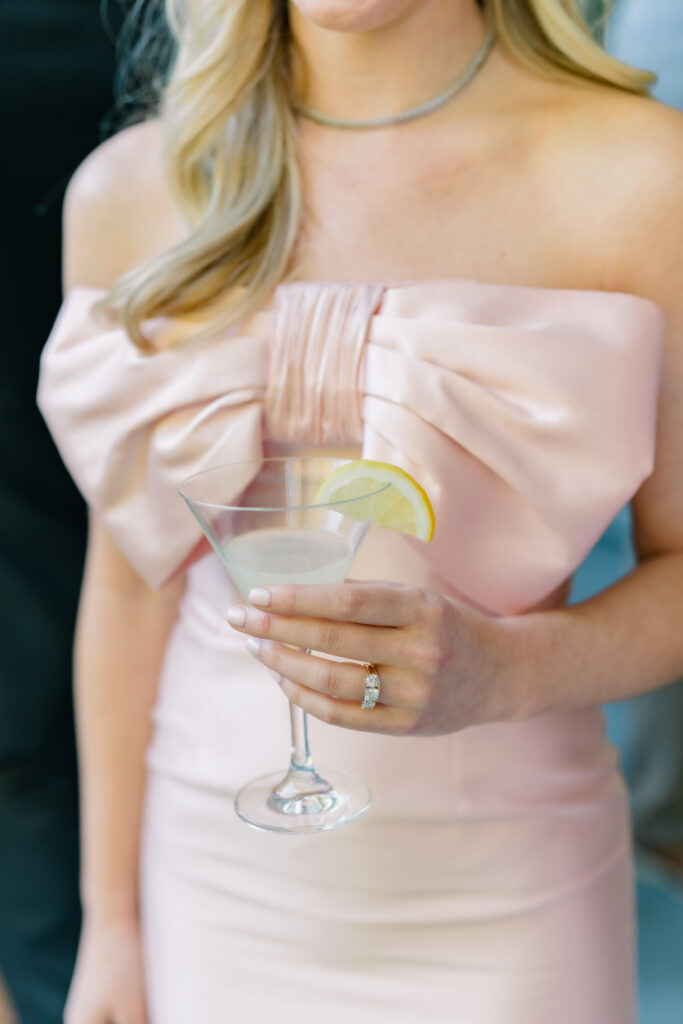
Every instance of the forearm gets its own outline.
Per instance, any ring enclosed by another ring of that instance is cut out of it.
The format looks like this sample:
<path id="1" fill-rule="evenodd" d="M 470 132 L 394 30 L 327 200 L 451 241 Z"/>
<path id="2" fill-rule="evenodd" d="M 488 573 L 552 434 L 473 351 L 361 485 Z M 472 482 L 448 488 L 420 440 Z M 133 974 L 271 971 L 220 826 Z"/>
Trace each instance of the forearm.
<path id="1" fill-rule="evenodd" d="M 578 605 L 503 620 L 511 639 L 510 682 L 519 695 L 519 703 L 531 714 L 556 709 L 574 709 L 630 697 L 662 686 L 683 674 L 683 552 L 654 557 L 642 563 L 634 572 L 605 591 Z"/>
<path id="2" fill-rule="evenodd" d="M 86 571 L 75 647 L 75 691 L 81 787 L 82 830 L 82 897 L 87 917 L 100 920 L 129 919 L 137 915 L 138 850 L 145 775 L 144 756 L 150 733 L 150 714 L 168 634 L 176 613 L 177 593 L 174 587 L 164 598 L 148 590 L 142 582 L 123 584 L 120 579 L 102 578 L 101 571 Z"/>

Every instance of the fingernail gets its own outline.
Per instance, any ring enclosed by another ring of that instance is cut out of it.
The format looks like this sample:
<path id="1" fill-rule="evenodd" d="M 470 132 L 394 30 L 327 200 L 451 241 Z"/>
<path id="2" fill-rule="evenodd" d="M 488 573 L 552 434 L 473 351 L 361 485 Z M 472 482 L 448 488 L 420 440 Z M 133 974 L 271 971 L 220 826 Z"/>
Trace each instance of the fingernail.
<path id="1" fill-rule="evenodd" d="M 261 647 L 261 641 L 256 638 L 250 637 L 246 642 L 246 647 L 248 651 L 252 654 L 256 656 L 260 653 Z"/>
<path id="2" fill-rule="evenodd" d="M 275 671 L 269 669 L 268 671 L 271 676 L 278 684 L 281 683 L 282 679 L 281 675 Z"/>
<path id="3" fill-rule="evenodd" d="M 227 621 L 232 625 L 240 627 L 244 626 L 246 622 L 246 613 L 244 609 L 239 607 L 232 607 L 227 613 Z"/>
<path id="4" fill-rule="evenodd" d="M 269 606 L 271 599 L 271 594 L 269 590 L 262 588 L 257 588 L 250 591 L 249 596 L 249 600 L 251 604 L 259 606 Z"/>

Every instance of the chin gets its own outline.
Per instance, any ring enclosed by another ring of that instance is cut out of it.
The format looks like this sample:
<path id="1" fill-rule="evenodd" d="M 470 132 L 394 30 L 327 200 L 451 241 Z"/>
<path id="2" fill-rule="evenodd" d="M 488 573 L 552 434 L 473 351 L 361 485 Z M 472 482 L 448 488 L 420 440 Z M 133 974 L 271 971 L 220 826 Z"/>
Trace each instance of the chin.
<path id="1" fill-rule="evenodd" d="M 409 10 L 425 2 L 425 0 L 291 0 L 292 5 L 309 21 L 325 29 L 342 32 L 364 32 L 384 27 L 398 20 Z"/>

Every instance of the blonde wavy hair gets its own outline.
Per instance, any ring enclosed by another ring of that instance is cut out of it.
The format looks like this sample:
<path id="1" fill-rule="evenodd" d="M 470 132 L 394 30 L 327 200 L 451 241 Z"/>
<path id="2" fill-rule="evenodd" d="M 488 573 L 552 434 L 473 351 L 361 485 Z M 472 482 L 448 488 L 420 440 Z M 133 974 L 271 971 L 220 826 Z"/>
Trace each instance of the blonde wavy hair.
<path id="1" fill-rule="evenodd" d="M 288 274 L 298 233 L 302 206 L 295 123 L 290 100 L 290 48 L 286 0 L 165 0 L 165 21 L 173 39 L 169 71 L 159 90 L 159 108 L 164 128 L 164 165 L 170 188 L 187 225 L 186 238 L 156 260 L 132 269 L 113 286 L 103 305 L 119 314 L 133 342 L 144 351 L 152 350 L 144 334 L 143 320 L 159 315 L 189 315 L 220 301 L 220 311 L 197 337 L 205 337 L 234 326 L 258 308 L 273 287 Z M 480 0 L 487 19 L 507 53 L 527 68 L 556 77 L 581 78 L 635 93 L 646 93 L 656 76 L 629 66 L 606 54 L 592 36 L 576 0 Z M 145 26 L 136 46 L 138 53 L 149 52 L 152 22 L 158 29 L 159 5 L 139 0 L 136 7 L 145 9 Z"/>

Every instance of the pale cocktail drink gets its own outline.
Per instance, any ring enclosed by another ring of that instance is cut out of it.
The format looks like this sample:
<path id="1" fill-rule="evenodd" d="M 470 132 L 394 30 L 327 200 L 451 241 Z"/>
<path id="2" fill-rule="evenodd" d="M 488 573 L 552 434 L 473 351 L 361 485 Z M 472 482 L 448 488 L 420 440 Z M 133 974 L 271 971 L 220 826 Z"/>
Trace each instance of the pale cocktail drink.
<path id="1" fill-rule="evenodd" d="M 236 585 L 246 598 L 253 588 L 281 584 L 323 584 L 344 582 L 356 552 L 346 537 L 323 530 L 280 527 L 253 530 L 232 538 L 221 550 L 222 557 Z"/>

